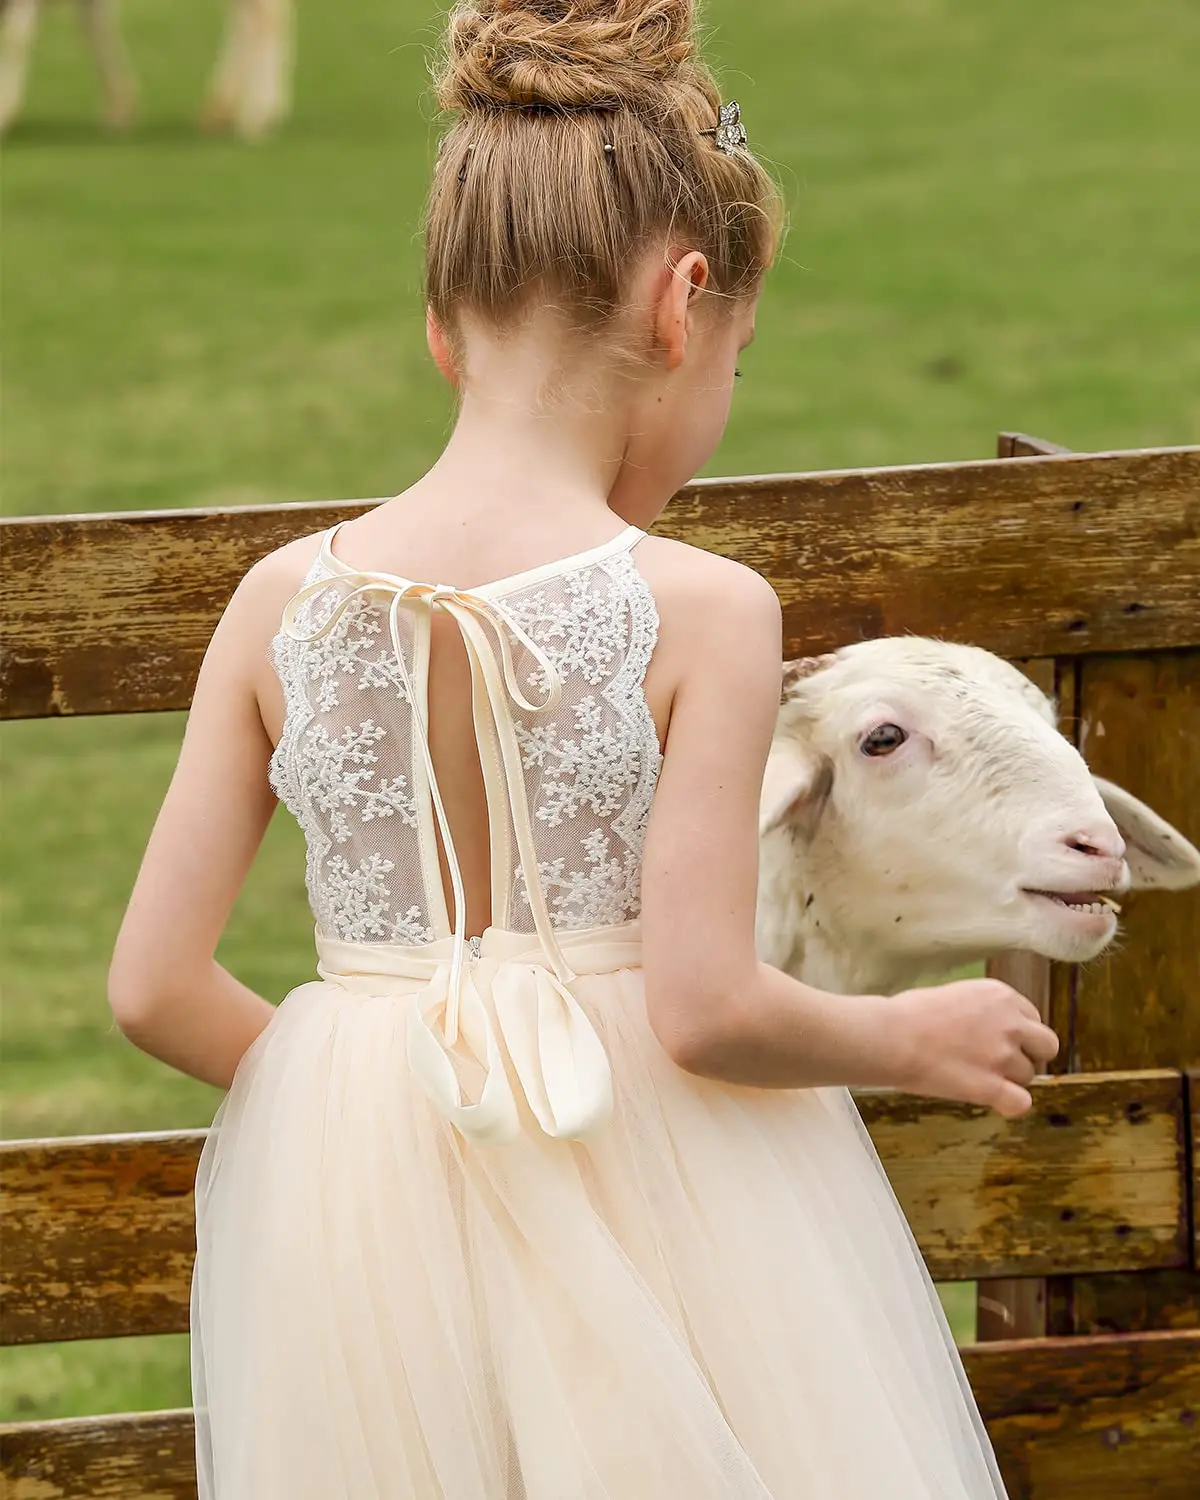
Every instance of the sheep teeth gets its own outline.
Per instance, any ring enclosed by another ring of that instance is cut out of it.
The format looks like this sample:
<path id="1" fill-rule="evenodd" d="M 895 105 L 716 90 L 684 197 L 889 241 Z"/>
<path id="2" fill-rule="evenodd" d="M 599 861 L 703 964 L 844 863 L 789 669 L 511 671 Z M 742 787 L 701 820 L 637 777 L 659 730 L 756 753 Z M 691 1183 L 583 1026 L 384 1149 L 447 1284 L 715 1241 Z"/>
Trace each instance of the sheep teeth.
<path id="1" fill-rule="evenodd" d="M 1069 910 L 1081 913 L 1100 915 L 1107 910 L 1119 915 L 1121 908 L 1113 899 L 1102 893 L 1097 893 L 1097 900 L 1090 902 L 1077 902 L 1069 901 L 1055 893 L 1050 893 L 1052 899 Z"/>

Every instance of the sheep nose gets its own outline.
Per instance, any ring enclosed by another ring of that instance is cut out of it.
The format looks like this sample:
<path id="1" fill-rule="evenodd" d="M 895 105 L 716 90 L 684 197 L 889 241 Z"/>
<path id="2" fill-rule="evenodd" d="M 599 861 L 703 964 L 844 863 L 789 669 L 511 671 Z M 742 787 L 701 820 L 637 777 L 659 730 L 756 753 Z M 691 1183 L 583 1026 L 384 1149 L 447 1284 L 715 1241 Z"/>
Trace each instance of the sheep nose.
<path id="1" fill-rule="evenodd" d="M 1080 831 L 1067 835 L 1065 842 L 1073 851 L 1092 857 L 1115 861 L 1123 861 L 1126 851 L 1126 845 L 1114 823 L 1108 827 L 1092 825 Z"/>

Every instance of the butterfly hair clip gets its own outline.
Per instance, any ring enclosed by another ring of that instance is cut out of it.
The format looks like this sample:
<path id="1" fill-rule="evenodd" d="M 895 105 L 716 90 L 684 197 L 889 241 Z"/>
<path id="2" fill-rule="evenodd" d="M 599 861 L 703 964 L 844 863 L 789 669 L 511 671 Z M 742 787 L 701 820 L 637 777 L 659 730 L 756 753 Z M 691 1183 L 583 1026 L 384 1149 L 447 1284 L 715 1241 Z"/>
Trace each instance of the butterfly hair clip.
<path id="1" fill-rule="evenodd" d="M 719 106 L 717 126 L 713 129 L 702 131 L 702 135 L 715 137 L 716 148 L 727 154 L 732 154 L 738 150 L 746 148 L 748 143 L 747 133 L 742 122 L 740 106 L 737 102 L 732 100 Z"/>

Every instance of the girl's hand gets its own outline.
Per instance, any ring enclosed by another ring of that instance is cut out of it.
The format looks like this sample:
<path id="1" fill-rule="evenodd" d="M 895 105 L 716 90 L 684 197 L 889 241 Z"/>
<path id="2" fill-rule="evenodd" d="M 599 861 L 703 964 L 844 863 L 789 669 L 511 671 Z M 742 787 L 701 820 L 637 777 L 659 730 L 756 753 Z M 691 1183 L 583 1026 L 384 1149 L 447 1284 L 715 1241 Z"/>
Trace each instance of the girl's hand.
<path id="1" fill-rule="evenodd" d="M 886 1013 L 894 1025 L 900 1064 L 896 1072 L 896 1086 L 906 1092 L 995 1108 L 1004 1118 L 1020 1118 L 1033 1107 L 1028 1085 L 1059 1052 L 1059 1038 L 1042 1020 L 1033 1003 L 1000 980 L 974 979 L 907 991 L 890 998 Z"/>

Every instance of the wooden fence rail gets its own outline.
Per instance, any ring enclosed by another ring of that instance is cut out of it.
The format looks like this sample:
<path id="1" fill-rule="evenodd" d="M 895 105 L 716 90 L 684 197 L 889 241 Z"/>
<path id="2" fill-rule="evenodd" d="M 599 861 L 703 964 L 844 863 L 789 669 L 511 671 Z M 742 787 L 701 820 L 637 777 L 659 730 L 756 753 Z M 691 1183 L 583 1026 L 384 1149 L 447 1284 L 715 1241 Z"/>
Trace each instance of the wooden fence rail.
<path id="1" fill-rule="evenodd" d="M 857 1102 L 932 1273 L 941 1280 L 1068 1271 L 1080 1273 L 1191 1266 L 1194 1246 L 1190 1223 L 1187 1079 L 1177 1072 L 1161 1070 L 1040 1080 L 1035 1086 L 1035 1108 L 1019 1122 L 1004 1121 L 994 1111 L 884 1092 L 859 1092 Z M 163 1133 L 0 1144 L 0 1178 L 6 1245 L 0 1296 L 0 1340 L 9 1344 L 187 1330 L 189 1278 L 195 1249 L 192 1189 L 204 1131 Z"/>
<path id="2" fill-rule="evenodd" d="M 788 654 L 825 650 L 860 638 L 911 632 L 968 641 L 1014 659 L 1200 646 L 1200 447 L 1105 455 L 1070 455 L 792 476 L 702 481 L 681 492 L 657 529 L 748 563 L 771 580 L 783 600 Z M 233 586 L 255 560 L 288 540 L 359 514 L 376 502 L 364 502 L 6 520 L 0 523 L 7 595 L 0 627 L 0 718 L 186 708 L 203 649 Z"/>

